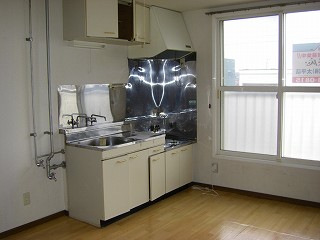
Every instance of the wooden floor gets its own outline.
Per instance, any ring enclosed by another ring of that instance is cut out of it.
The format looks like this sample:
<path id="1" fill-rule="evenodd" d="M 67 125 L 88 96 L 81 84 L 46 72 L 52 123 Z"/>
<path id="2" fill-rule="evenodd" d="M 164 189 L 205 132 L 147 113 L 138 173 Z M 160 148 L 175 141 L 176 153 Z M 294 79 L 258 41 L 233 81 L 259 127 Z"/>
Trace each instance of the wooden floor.
<path id="1" fill-rule="evenodd" d="M 170 239 L 183 239 L 202 240 L 206 239 L 233 240 L 283 240 L 320 239 L 320 208 L 310 207 L 244 196 L 228 192 L 218 191 L 220 197 L 204 194 L 200 190 L 187 189 L 108 226 L 100 229 L 65 216 L 56 219 L 20 233 L 11 236 L 5 239 L 59 240 L 70 239 L 102 240 L 143 239 L 165 240 Z"/>

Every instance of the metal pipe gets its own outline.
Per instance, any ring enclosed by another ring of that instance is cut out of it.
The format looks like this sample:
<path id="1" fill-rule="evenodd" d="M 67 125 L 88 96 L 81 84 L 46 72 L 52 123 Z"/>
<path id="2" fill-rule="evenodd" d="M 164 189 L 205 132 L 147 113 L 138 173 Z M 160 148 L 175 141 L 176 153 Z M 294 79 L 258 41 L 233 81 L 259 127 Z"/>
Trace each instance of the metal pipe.
<path id="1" fill-rule="evenodd" d="M 59 153 L 64 154 L 65 154 L 65 150 L 63 149 L 59 150 L 61 151 L 54 152 L 54 155 Z M 42 158 L 47 157 L 51 155 L 51 153 L 47 154 L 46 154 L 39 156 L 38 157 L 38 158 Z"/>
<path id="2" fill-rule="evenodd" d="M 49 124 L 50 130 L 45 132 L 45 134 L 49 134 L 50 136 L 50 150 L 51 150 L 49 155 L 46 159 L 46 166 L 47 176 L 50 180 L 54 180 L 56 181 L 55 173 L 50 171 L 56 169 L 59 167 L 65 167 L 65 163 L 64 161 L 58 165 L 55 165 L 51 166 L 51 160 L 54 156 L 55 154 L 60 153 L 64 153 L 64 149 L 58 152 L 54 152 L 53 130 L 53 123 L 52 108 L 53 110 L 52 103 L 52 95 L 51 91 L 52 87 L 51 82 L 51 67 L 50 38 L 50 27 L 49 0 L 45 0 L 45 4 L 46 26 L 46 43 L 47 65 L 47 72 L 48 92 Z"/>
<path id="3" fill-rule="evenodd" d="M 34 88 L 35 84 L 34 83 L 33 69 L 32 40 L 33 42 L 32 33 L 32 7 L 31 0 L 29 0 L 29 37 L 25 40 L 29 42 L 30 48 L 29 47 L 30 53 L 30 67 L 31 89 L 32 112 L 32 116 L 33 132 L 29 134 L 34 138 L 34 145 L 35 163 L 38 167 L 42 166 L 42 167 L 46 168 L 47 173 L 47 177 L 51 180 L 56 180 L 55 173 L 50 171 L 61 167 L 65 168 L 66 164 L 64 160 L 59 164 L 50 165 L 50 162 L 54 155 L 59 153 L 64 154 L 66 150 L 62 149 L 60 151 L 54 152 L 53 131 L 52 103 L 51 83 L 51 79 L 50 44 L 49 11 L 49 0 L 45 0 L 46 30 L 46 44 L 47 66 L 48 93 L 49 120 L 50 130 L 43 133 L 50 135 L 50 153 L 44 155 L 38 156 L 37 143 L 36 139 L 37 135 L 36 131 L 35 110 Z M 46 165 L 44 167 L 44 161 L 40 158 L 45 158 L 43 157 L 47 157 L 45 161 Z"/>
<path id="4" fill-rule="evenodd" d="M 51 79 L 51 65 L 50 38 L 50 22 L 49 17 L 50 19 L 49 8 L 49 0 L 45 0 L 46 23 L 46 43 L 47 63 L 47 71 L 48 91 L 48 99 L 49 115 L 50 139 L 50 143 L 51 153 L 55 152 L 54 151 L 53 140 L 53 123 L 52 110 L 52 106 Z"/>
<path id="5" fill-rule="evenodd" d="M 33 65 L 33 56 L 32 54 L 33 50 L 33 46 L 32 42 L 33 42 L 32 22 L 32 5 L 31 0 L 29 0 L 29 37 L 25 40 L 29 42 L 29 50 L 30 70 L 31 90 L 31 96 L 32 114 L 32 118 L 33 132 L 29 135 L 33 137 L 34 145 L 34 159 L 36 166 L 40 167 L 44 167 L 43 160 L 39 160 L 38 155 L 37 157 L 38 152 L 37 147 L 37 142 L 36 138 L 37 136 L 36 129 L 35 112 L 34 85 Z"/>
<path id="6" fill-rule="evenodd" d="M 49 4 L 48 0 L 45 0 L 45 7 L 46 27 L 46 47 L 47 67 L 47 81 L 48 87 L 47 85 L 48 93 L 48 97 L 49 119 L 50 135 L 49 133 L 50 139 L 50 153 L 45 162 L 46 162 L 46 168 L 47 176 L 51 181 L 52 179 L 56 180 L 55 175 L 55 173 L 52 173 L 50 167 L 50 162 L 51 160 L 54 156 L 53 141 L 53 137 L 51 133 L 53 132 L 52 127 L 52 113 L 51 92 L 51 72 L 50 43 L 50 29 L 49 22 L 50 24 L 49 17 L 50 17 L 49 12 Z"/>
<path id="7" fill-rule="evenodd" d="M 51 159 L 54 157 L 54 153 L 51 153 L 46 159 L 46 167 L 47 177 L 51 180 L 55 180 L 56 182 L 55 173 L 53 172 L 51 172 L 51 168 L 50 163 Z"/>

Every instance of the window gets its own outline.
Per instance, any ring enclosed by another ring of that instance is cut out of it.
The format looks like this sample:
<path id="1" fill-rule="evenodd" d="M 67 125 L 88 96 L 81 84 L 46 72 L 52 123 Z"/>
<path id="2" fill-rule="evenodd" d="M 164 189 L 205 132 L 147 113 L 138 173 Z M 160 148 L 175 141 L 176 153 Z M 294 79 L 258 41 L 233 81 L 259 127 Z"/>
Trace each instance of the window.
<path id="1" fill-rule="evenodd" d="M 220 114 L 220 149 L 222 154 L 230 154 L 240 156 L 248 156 L 252 154 L 256 157 L 261 157 L 271 159 L 299 159 L 320 161 L 320 44 L 320 33 L 317 29 L 320 21 L 320 11 L 307 11 L 303 12 L 283 13 L 255 17 L 221 20 L 219 24 L 221 37 L 220 72 L 220 82 L 218 89 L 221 93 L 219 98 Z"/>

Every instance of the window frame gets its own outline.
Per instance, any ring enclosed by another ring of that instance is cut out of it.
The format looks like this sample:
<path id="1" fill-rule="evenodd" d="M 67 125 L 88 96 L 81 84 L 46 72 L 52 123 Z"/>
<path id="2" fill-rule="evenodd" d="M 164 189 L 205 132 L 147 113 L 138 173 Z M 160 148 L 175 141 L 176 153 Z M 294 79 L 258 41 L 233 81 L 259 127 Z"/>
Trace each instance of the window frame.
<path id="1" fill-rule="evenodd" d="M 213 51 L 217 53 L 213 57 L 213 99 L 216 99 L 215 104 L 215 121 L 214 132 L 216 140 L 213 147 L 213 158 L 252 161 L 264 161 L 271 163 L 309 167 L 320 167 L 320 161 L 316 160 L 282 157 L 283 136 L 283 117 L 284 93 L 291 92 L 320 93 L 320 87 L 314 86 L 284 86 L 286 68 L 285 63 L 285 18 L 287 13 L 291 13 L 309 11 L 315 11 L 320 10 L 320 3 L 311 3 L 304 6 L 296 5 L 284 7 L 276 7 L 272 9 L 261 9 L 215 15 L 212 17 L 213 29 Z M 279 19 L 278 70 L 278 86 L 223 86 L 223 80 L 224 66 L 223 45 L 224 41 L 223 36 L 223 21 L 259 17 L 276 16 L 277 15 Z M 277 95 L 278 103 L 277 134 L 277 151 L 276 155 L 271 155 L 243 152 L 231 151 L 221 149 L 223 140 L 222 127 L 223 93 L 228 91 L 245 92 L 273 92 Z"/>

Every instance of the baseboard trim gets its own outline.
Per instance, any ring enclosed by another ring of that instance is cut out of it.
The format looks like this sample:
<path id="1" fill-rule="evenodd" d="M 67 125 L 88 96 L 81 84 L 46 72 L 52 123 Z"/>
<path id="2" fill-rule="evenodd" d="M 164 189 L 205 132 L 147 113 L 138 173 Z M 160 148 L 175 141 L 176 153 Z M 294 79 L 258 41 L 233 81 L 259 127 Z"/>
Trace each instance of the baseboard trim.
<path id="1" fill-rule="evenodd" d="M 283 202 L 289 203 L 306 206 L 320 208 L 320 204 L 319 202 L 315 202 L 297 199 L 279 196 L 262 193 L 259 193 L 251 191 L 237 189 L 220 186 L 213 185 L 201 183 L 193 182 L 192 185 L 197 185 L 210 188 L 212 187 L 216 190 L 220 190 L 222 191 L 234 193 L 247 196 L 252 197 L 263 199 L 273 200 Z"/>
<path id="2" fill-rule="evenodd" d="M 67 216 L 69 215 L 68 211 L 64 210 L 40 219 L 34 221 L 20 226 L 4 232 L 0 233 L 0 239 L 6 238 L 7 237 L 25 230 L 29 229 L 33 227 L 44 223 L 60 217 L 63 216 Z"/>

